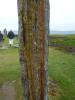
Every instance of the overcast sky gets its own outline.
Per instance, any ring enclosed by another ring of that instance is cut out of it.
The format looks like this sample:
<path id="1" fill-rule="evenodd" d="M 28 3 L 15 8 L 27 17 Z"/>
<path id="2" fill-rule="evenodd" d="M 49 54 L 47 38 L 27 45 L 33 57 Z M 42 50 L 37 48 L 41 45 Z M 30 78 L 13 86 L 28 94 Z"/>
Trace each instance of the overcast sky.
<path id="1" fill-rule="evenodd" d="M 50 9 L 51 7 L 50 12 L 50 26 L 51 30 L 75 30 L 75 0 L 50 0 Z M 8 30 L 12 29 L 13 30 L 17 30 L 18 24 L 17 9 L 17 0 L 0 0 L 0 30 L 4 30 L 2 29 L 7 28 Z"/>
<path id="2" fill-rule="evenodd" d="M 7 28 L 7 30 L 12 30 L 10 29 L 14 30 L 17 30 L 18 25 L 18 21 L 17 10 L 17 0 L 0 0 L 0 30 L 4 30 L 2 29 Z"/>
<path id="3" fill-rule="evenodd" d="M 50 0 L 50 9 L 51 7 L 50 11 L 51 10 L 50 15 L 51 19 L 50 17 L 50 26 L 51 30 L 64 30 L 62 31 L 69 30 L 75 30 L 75 0 Z"/>

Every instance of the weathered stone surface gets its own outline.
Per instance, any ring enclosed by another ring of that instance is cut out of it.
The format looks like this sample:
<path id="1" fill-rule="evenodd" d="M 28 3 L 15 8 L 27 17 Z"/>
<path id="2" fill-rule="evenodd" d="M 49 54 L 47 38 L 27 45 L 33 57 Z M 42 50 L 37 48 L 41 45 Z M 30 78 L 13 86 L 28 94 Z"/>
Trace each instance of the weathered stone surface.
<path id="1" fill-rule="evenodd" d="M 18 8 L 19 24 L 19 31 L 20 47 L 20 61 L 22 68 L 22 80 L 24 91 L 25 100 L 48 100 L 48 78 L 47 80 L 48 76 L 47 66 L 48 58 L 48 41 L 49 25 L 49 0 L 18 0 Z"/>

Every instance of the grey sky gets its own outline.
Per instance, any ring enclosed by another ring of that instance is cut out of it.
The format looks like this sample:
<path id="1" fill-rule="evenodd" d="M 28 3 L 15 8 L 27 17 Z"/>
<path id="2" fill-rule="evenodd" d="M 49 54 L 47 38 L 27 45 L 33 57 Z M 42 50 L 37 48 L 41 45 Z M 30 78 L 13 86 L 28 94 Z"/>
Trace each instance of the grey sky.
<path id="1" fill-rule="evenodd" d="M 0 30 L 4 30 L 2 29 L 7 28 L 7 30 L 13 29 L 11 30 L 17 30 L 18 24 L 17 10 L 17 0 L 0 0 Z"/>
<path id="2" fill-rule="evenodd" d="M 51 30 L 75 30 L 75 0 L 50 0 L 50 26 Z M 18 22 L 17 11 L 17 0 L 0 0 L 0 30 L 4 30 L 2 29 L 7 28 L 8 30 L 12 29 L 13 30 L 17 30 L 18 26 Z"/>
<path id="3" fill-rule="evenodd" d="M 69 30 L 75 30 L 75 0 L 50 0 L 50 9 L 51 7 L 50 12 L 51 10 L 50 15 L 50 26 L 51 30 L 64 30 L 62 31 Z"/>

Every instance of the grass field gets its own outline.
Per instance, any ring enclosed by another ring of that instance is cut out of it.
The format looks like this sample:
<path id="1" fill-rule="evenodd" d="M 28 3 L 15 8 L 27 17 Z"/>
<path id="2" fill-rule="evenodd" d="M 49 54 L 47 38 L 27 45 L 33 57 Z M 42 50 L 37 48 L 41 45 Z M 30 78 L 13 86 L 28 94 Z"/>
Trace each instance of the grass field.
<path id="1" fill-rule="evenodd" d="M 72 35 L 50 35 L 49 44 L 60 44 L 64 46 L 75 46 L 75 35 L 74 34 Z"/>
<path id="2" fill-rule="evenodd" d="M 52 48 L 49 48 L 49 60 L 48 67 L 49 77 L 52 77 L 56 82 L 60 88 L 62 92 L 61 91 L 61 95 L 59 99 L 60 100 L 75 100 L 75 54 L 71 54 L 59 51 L 60 50 L 56 50 Z"/>
<path id="3" fill-rule="evenodd" d="M 59 99 L 56 97 L 57 98 L 52 100 L 75 100 L 75 54 L 67 53 L 57 50 L 53 49 L 55 48 L 49 47 L 49 54 L 48 67 L 48 71 L 49 77 L 53 79 L 56 83 L 60 89 L 61 91 L 60 97 Z M 11 48 L 4 50 L 0 50 L 0 86 L 1 88 L 2 84 L 8 81 L 10 82 L 14 80 L 16 80 L 15 85 L 15 86 L 17 93 L 16 100 L 23 100 L 22 95 L 22 90 L 20 78 L 21 77 L 20 74 L 20 68 L 19 59 L 18 48 L 15 48 L 11 47 Z"/>
<path id="4" fill-rule="evenodd" d="M 17 93 L 16 100 L 22 100 L 23 99 L 22 96 L 21 79 L 20 70 L 19 56 L 19 52 L 18 48 L 11 47 L 10 48 L 8 43 L 8 39 L 6 38 L 4 41 L 4 45 L 7 46 L 8 46 L 9 48 L 8 49 L 4 50 L 0 50 L 0 87 L 6 82 L 11 82 L 16 80 L 15 85 L 16 91 Z M 18 43 L 17 42 L 17 38 L 14 39 L 14 44 Z"/>
<path id="5" fill-rule="evenodd" d="M 16 100 L 22 100 L 22 97 L 21 92 L 22 94 L 21 89 L 21 87 L 20 76 L 21 78 L 20 73 L 20 66 L 19 62 L 18 49 L 16 48 L 11 48 L 13 47 L 10 48 L 6 50 L 0 50 L 0 86 L 4 83 L 9 81 L 10 82 L 14 81 L 15 80 L 16 80 L 15 84 L 16 92 L 17 90 L 17 95 Z"/>

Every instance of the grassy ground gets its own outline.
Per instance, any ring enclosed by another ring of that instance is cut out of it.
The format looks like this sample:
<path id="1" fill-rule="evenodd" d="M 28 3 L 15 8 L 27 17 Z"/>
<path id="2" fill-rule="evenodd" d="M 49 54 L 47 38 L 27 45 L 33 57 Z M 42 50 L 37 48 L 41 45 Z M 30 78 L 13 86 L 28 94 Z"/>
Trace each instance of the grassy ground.
<path id="1" fill-rule="evenodd" d="M 22 100 L 22 97 L 21 92 L 22 94 L 21 89 L 21 87 L 20 76 L 21 78 L 20 73 L 20 66 L 19 62 L 18 49 L 16 48 L 11 48 L 13 47 L 10 48 L 6 50 L 0 50 L 0 86 L 4 83 L 9 81 L 10 82 L 15 81 L 16 79 L 15 86 L 17 93 L 17 95 L 16 100 Z"/>
<path id="2" fill-rule="evenodd" d="M 75 46 L 75 35 L 51 35 L 49 40 L 49 44 L 60 44 L 64 46 Z"/>
<path id="3" fill-rule="evenodd" d="M 49 48 L 49 59 L 48 68 L 49 76 L 53 78 L 54 81 L 55 79 L 56 85 L 57 83 L 60 88 L 61 90 L 61 95 L 59 99 L 60 100 L 75 100 L 75 54 L 71 54 L 63 52 L 56 50 L 52 49 L 54 48 Z"/>
<path id="4" fill-rule="evenodd" d="M 75 54 L 71 54 L 56 50 L 54 49 L 55 48 L 49 47 L 49 56 L 48 69 L 49 77 L 51 77 L 56 83 L 61 90 L 60 98 L 58 99 L 57 98 L 56 96 L 56 99 L 52 99 L 52 100 L 75 100 Z M 0 87 L 4 82 L 8 81 L 12 82 L 10 81 L 16 80 L 15 85 L 17 93 L 17 95 L 16 100 L 23 100 L 22 95 L 22 91 L 20 77 L 21 77 L 20 74 L 20 66 L 19 61 L 18 48 L 9 47 L 9 49 L 5 50 L 0 50 Z"/>
<path id="5" fill-rule="evenodd" d="M 16 91 L 17 93 L 16 100 L 22 100 L 23 99 L 22 96 L 21 79 L 20 70 L 19 56 L 19 52 L 18 48 L 10 47 L 9 46 L 7 37 L 4 41 L 4 45 L 9 47 L 7 48 L 9 49 L 4 50 L 0 50 L 0 87 L 1 87 L 3 83 L 7 82 L 11 82 L 16 80 L 15 85 Z M 14 39 L 14 44 L 18 43 L 17 42 L 17 38 Z"/>

